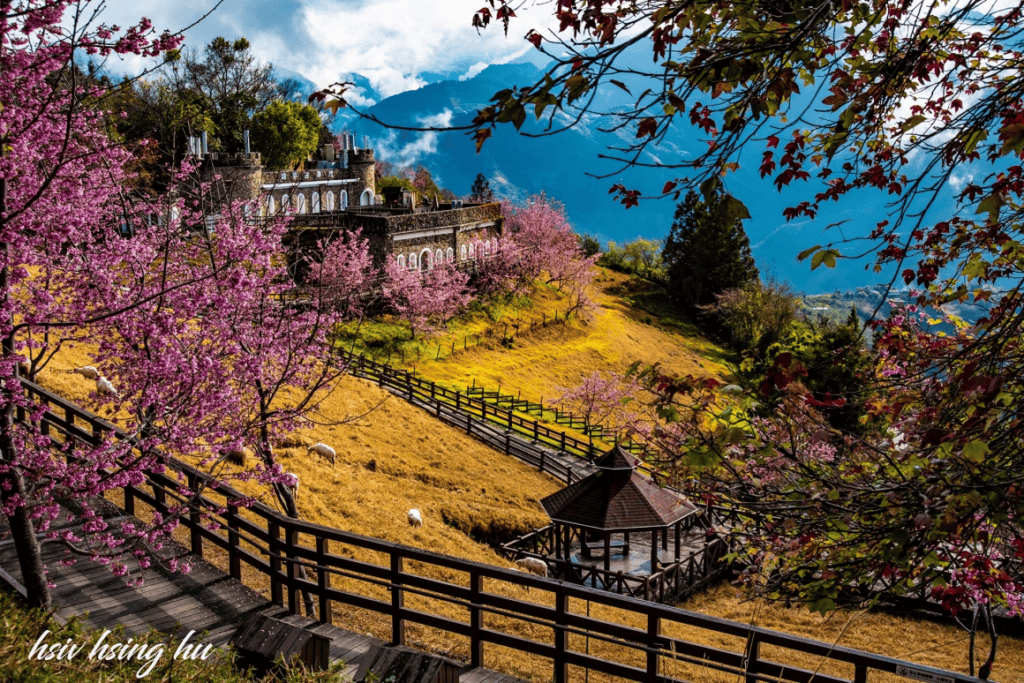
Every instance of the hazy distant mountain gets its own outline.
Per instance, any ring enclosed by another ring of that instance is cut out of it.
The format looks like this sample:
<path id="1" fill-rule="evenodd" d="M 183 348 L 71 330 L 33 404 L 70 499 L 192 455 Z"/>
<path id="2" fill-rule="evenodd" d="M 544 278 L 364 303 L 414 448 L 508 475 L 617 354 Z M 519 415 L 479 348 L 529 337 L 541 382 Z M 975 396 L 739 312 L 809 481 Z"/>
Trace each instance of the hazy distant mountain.
<path id="1" fill-rule="evenodd" d="M 637 167 L 621 170 L 620 165 L 603 158 L 610 145 L 629 143 L 635 130 L 602 133 L 597 129 L 608 122 L 589 117 L 564 133 L 544 136 L 542 124 L 535 121 L 531 110 L 520 136 L 510 125 L 501 126 L 478 155 L 473 140 L 465 132 L 433 133 L 396 131 L 354 117 L 343 109 L 331 126 L 336 131 L 346 129 L 369 137 L 378 157 L 400 164 L 424 164 L 442 184 L 458 194 L 467 194 L 476 175 L 483 172 L 497 194 L 517 201 L 541 191 L 564 203 L 575 228 L 604 240 L 629 241 L 639 236 L 661 238 L 668 234 L 676 205 L 670 200 L 647 200 L 627 211 L 613 201 L 608 189 L 618 181 L 648 197 L 659 194 L 666 181 L 673 178 L 673 170 Z M 839 268 L 810 271 L 809 264 L 796 262 L 797 253 L 816 244 L 828 244 L 867 233 L 887 215 L 888 208 L 876 193 L 864 192 L 824 206 L 814 220 L 785 221 L 781 210 L 807 198 L 811 185 L 797 183 L 780 191 L 758 174 L 762 148 L 752 149 L 739 157 L 740 169 L 726 178 L 726 187 L 746 203 L 753 218 L 744 224 L 759 268 L 791 283 L 798 290 L 812 293 L 850 290 L 887 281 L 891 272 L 876 273 L 860 264 L 841 261 Z M 507 87 L 533 84 L 544 71 L 534 65 L 522 63 L 490 66 L 472 78 L 443 80 L 384 99 L 358 74 L 349 78 L 357 83 L 361 96 L 376 102 L 363 110 L 389 124 L 408 126 L 438 125 L 469 126 L 476 111 L 489 103 L 494 93 Z M 708 141 L 681 119 L 665 142 L 640 161 L 644 163 L 672 163 L 701 153 Z M 621 109 L 633 106 L 634 96 L 647 87 L 639 81 L 623 78 L 631 94 L 614 87 L 598 93 L 597 109 Z M 936 213 L 952 211 L 952 193 L 932 207 Z M 564 114 L 555 120 L 566 123 Z"/>
<path id="2" fill-rule="evenodd" d="M 288 95 L 289 99 L 296 99 L 300 101 L 305 102 L 309 95 L 319 89 L 316 84 L 301 74 L 297 72 L 273 64 L 272 75 L 278 83 L 282 83 L 287 82 L 293 86 Z"/>

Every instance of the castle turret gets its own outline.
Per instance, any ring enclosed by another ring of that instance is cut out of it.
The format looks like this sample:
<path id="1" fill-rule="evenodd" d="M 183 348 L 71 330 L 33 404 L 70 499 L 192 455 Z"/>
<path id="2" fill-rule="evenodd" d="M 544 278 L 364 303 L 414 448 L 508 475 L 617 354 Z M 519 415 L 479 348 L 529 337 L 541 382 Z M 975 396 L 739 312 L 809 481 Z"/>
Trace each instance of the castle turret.
<path id="1" fill-rule="evenodd" d="M 374 149 L 364 148 L 362 149 L 350 149 L 343 152 L 348 154 L 348 166 L 351 172 L 351 176 L 358 181 L 357 193 L 352 193 L 357 197 L 361 197 L 368 188 L 371 197 L 376 194 Z M 365 202 L 361 201 L 357 202 L 361 204 Z"/>

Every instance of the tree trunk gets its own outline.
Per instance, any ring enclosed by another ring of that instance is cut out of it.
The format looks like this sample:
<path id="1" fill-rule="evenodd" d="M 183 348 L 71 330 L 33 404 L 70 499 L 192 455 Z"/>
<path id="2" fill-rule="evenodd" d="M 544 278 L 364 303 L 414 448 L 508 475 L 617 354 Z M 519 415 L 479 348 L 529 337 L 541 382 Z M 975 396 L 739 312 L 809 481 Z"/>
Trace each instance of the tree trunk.
<path id="1" fill-rule="evenodd" d="M 27 494 L 23 477 L 20 471 L 12 468 L 0 480 L 11 485 L 0 487 L 0 495 L 5 504 L 12 496 L 18 495 L 22 502 L 13 514 L 7 516 L 25 587 L 29 606 L 47 609 L 51 607 L 51 596 L 41 555 L 41 548 L 35 533 L 34 524 L 25 505 Z M 15 406 L 13 400 L 20 386 L 18 378 L 12 376 L 0 390 L 4 403 L 0 417 L 0 460 L 8 463 L 14 461 L 13 423 Z M 0 245 L 0 256 L 2 263 L 0 270 L 0 298 L 6 305 L 11 296 L 9 281 L 9 245 L 3 241 Z M 7 184 L 5 178 L 0 178 L 0 233 L 5 229 L 7 205 Z M 9 358 L 14 355 L 14 335 L 12 331 L 2 339 L 2 355 Z M 10 316 L 7 321 L 8 329 L 13 329 L 13 320 Z M 4 156 L 4 145 L 0 142 L 0 157 Z M 5 8 L 10 3 L 0 3 Z"/>

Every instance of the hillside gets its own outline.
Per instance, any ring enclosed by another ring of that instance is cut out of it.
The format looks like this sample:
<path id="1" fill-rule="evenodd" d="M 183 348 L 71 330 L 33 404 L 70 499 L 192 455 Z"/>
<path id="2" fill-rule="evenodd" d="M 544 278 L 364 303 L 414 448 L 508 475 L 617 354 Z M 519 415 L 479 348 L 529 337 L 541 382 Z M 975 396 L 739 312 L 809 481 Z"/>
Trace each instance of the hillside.
<path id="1" fill-rule="evenodd" d="M 509 566 L 486 544 L 546 523 L 536 501 L 558 489 L 559 484 L 447 426 L 366 381 L 347 378 L 325 404 L 324 417 L 331 419 L 373 411 L 345 425 L 307 430 L 279 449 L 285 466 L 302 480 L 298 501 L 303 518 L 328 526 L 502 566 Z M 520 338 L 513 348 L 475 348 L 440 362 L 420 363 L 422 374 L 449 372 L 452 381 L 502 382 L 503 387 L 539 393 L 570 382 L 581 372 L 621 369 L 634 360 L 661 361 L 675 372 L 721 372 L 724 366 L 701 355 L 717 352 L 711 344 L 641 321 L 649 315 L 627 304 L 617 292 L 626 291 L 624 276 L 607 273 L 598 278 L 597 306 L 588 321 L 546 327 Z M 966 635 L 955 627 L 879 614 L 858 615 L 847 625 L 848 614 L 827 620 L 803 610 L 743 601 L 729 585 L 723 585 L 682 605 L 689 609 L 941 667 L 965 670 Z M 88 347 L 68 348 L 40 378 L 42 384 L 85 405 L 91 383 L 78 376 L 59 372 L 89 361 Z M 543 680 L 544 661 L 494 647 L 488 657 L 487 666 L 533 680 Z M 387 638 L 390 622 L 373 613 L 337 605 L 336 624 Z M 414 627 L 410 644 L 465 658 L 466 645 L 435 629 Z M 1011 672 L 1024 670 L 1024 642 L 1004 636 L 993 680 L 1010 680 Z M 731 649 L 743 646 L 732 639 L 672 624 L 672 633 L 709 645 Z M 565 305 L 556 292 L 544 291 L 535 298 L 534 309 L 520 309 L 519 316 L 547 314 Z M 337 466 L 306 454 L 302 444 L 322 439 L 340 451 Z M 706 670 L 681 666 L 679 673 L 695 681 L 725 681 Z M 425 525 L 416 529 L 407 526 L 405 511 L 413 506 L 423 510 Z M 528 624 L 496 619 L 496 625 L 536 637 L 536 629 Z M 349 582 L 343 585 L 379 599 L 388 599 L 382 588 Z M 464 618 L 458 607 L 435 602 L 428 606 L 451 618 Z M 545 600 L 513 586 L 494 589 L 520 599 Z M 788 661 L 812 671 L 823 663 L 809 656 Z M 267 592 L 263 579 L 243 572 L 246 583 Z M 593 652 L 611 654 L 614 649 L 596 641 L 590 644 Z M 377 563 L 373 554 L 356 549 L 351 557 Z M 460 579 L 426 568 L 425 575 L 449 581 Z"/>

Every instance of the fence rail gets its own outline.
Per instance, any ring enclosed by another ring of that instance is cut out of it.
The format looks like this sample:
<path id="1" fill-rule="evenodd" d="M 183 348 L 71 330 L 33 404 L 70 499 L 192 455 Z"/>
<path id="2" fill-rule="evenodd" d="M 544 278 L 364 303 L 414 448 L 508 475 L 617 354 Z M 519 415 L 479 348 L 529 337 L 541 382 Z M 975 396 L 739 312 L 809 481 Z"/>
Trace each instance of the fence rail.
<path id="1" fill-rule="evenodd" d="M 124 509 L 132 515 L 141 503 L 166 515 L 188 506 L 180 522 L 188 529 L 191 551 L 199 557 L 211 546 L 226 552 L 230 575 L 240 580 L 242 563 L 269 579 L 271 599 L 298 614 L 301 591 L 315 596 L 320 622 L 331 623 L 334 603 L 372 611 L 390 619 L 392 642 L 405 643 L 409 624 L 422 624 L 469 640 L 471 666 L 481 666 L 488 646 L 506 647 L 550 661 L 551 678 L 557 683 L 567 682 L 570 665 L 632 681 L 677 681 L 664 670 L 683 662 L 745 678 L 746 683 L 774 680 L 802 683 L 866 683 L 872 670 L 921 680 L 977 683 L 971 677 L 611 593 L 375 539 L 287 517 L 258 502 L 248 505 L 246 496 L 185 463 L 167 457 L 171 470 L 148 474 L 145 483 L 124 485 Z M 130 436 L 107 421 L 30 382 L 20 380 L 26 395 L 46 408 L 42 411 L 18 411 L 17 420 L 26 425 L 34 417 L 43 433 L 61 433 L 64 439 L 96 446 L 111 434 L 121 440 Z M 843 663 L 854 673 L 845 679 L 768 660 L 760 648 L 767 645 L 789 653 L 800 653 Z M 666 634 L 665 625 L 683 623 L 689 628 L 735 637 L 746 644 L 739 652 L 691 642 Z M 572 647 L 582 637 L 613 644 L 614 660 Z M 544 595 L 551 604 L 515 599 L 497 591 L 504 585 L 533 588 L 535 596 Z M 425 576 L 419 568 L 440 568 L 444 577 L 460 575 L 464 583 Z M 589 606 L 605 607 L 618 621 L 590 617 Z M 353 559 L 354 548 L 375 552 L 380 562 Z M 464 620 L 438 613 L 438 603 L 459 608 Z M 505 622 L 528 623 L 532 629 L 515 633 L 501 627 Z M 377 594 L 358 593 L 349 588 L 353 583 L 378 590 Z M 301 566 L 311 571 L 304 580 L 297 569 Z M 587 614 L 578 610 L 586 602 Z"/>

